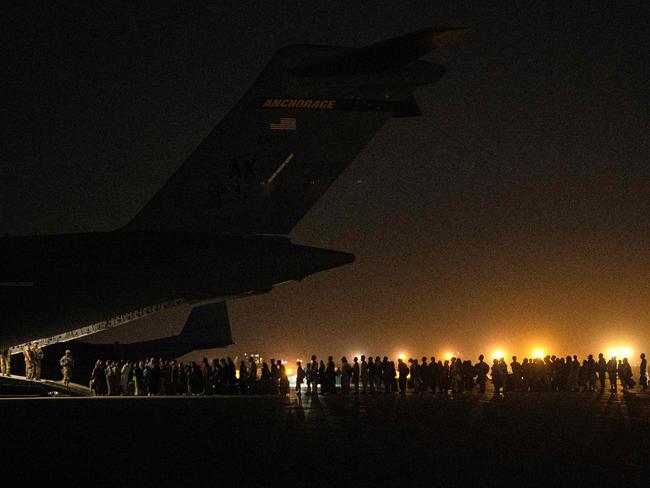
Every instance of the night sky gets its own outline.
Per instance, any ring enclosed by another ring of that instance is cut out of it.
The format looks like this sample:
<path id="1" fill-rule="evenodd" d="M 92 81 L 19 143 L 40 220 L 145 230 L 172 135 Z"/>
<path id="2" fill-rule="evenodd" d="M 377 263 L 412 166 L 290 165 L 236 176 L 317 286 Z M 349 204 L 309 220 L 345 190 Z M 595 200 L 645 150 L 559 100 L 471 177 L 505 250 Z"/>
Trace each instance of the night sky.
<path id="1" fill-rule="evenodd" d="M 256 352 L 290 358 L 312 354 L 442 354 L 448 351 L 473 356 L 498 349 L 523 356 L 538 346 L 561 354 L 599 352 L 612 346 L 631 347 L 635 355 L 650 348 L 650 39 L 648 2 L 556 2 L 450 1 L 372 1 L 357 7 L 337 2 L 227 2 L 143 2 L 71 8 L 68 2 L 25 3 L 4 15 L 2 32 L 8 46 L 0 187 L 0 231 L 18 234 L 108 231 L 123 225 L 147 202 L 252 83 L 276 49 L 292 42 L 360 46 L 420 29 L 453 24 L 473 25 L 459 43 L 429 56 L 450 69 L 440 82 L 415 92 L 425 116 L 391 120 L 293 231 L 292 241 L 355 253 L 356 263 L 276 288 L 272 293 L 229 303 L 235 345 L 226 350 L 228 355 Z M 174 331 L 170 316 L 146 324 L 160 333 Z M 177 330 L 183 313 L 173 313 Z M 140 335 L 121 331 L 121 339 Z"/>

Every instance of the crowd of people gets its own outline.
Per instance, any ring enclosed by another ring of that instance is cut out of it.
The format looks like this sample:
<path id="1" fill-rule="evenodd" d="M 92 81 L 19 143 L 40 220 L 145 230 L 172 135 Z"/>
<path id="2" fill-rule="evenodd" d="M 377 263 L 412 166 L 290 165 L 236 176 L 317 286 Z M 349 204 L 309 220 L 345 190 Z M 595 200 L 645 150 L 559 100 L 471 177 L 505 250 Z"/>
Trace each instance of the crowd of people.
<path id="1" fill-rule="evenodd" d="M 338 366 L 331 356 L 325 361 L 313 356 L 307 365 L 297 361 L 294 387 L 297 395 L 305 394 L 394 393 L 405 394 L 409 388 L 416 393 L 455 394 L 470 391 L 485 393 L 487 384 L 492 382 L 494 394 L 501 394 L 506 391 L 561 391 L 572 392 L 618 391 L 619 384 L 624 392 L 636 386 L 632 368 L 627 358 L 619 360 L 614 356 L 607 361 L 602 353 L 595 358 L 591 355 L 580 361 L 577 356 L 534 358 L 525 358 L 520 363 L 515 355 L 508 365 L 504 358 L 494 359 L 490 365 L 481 354 L 476 363 L 456 357 L 441 361 L 434 357 L 393 361 L 386 357 L 355 357 L 350 362 L 343 356 Z M 229 357 L 210 361 L 205 358 L 199 363 L 151 358 L 147 360 L 122 362 L 97 360 L 90 379 L 90 387 L 94 395 L 199 395 L 222 394 L 257 394 L 288 395 L 290 388 L 285 361 L 270 359 L 270 365 L 250 357 L 237 363 Z M 645 354 L 640 354 L 639 385 L 643 392 L 648 388 L 648 372 Z"/>
<path id="2" fill-rule="evenodd" d="M 229 357 L 210 361 L 205 358 L 198 364 L 192 361 L 185 363 L 174 360 L 151 358 L 147 360 L 122 362 L 97 360 L 93 369 L 90 380 L 91 391 L 96 395 L 133 395 L 137 396 L 174 395 L 246 394 L 289 394 L 289 381 L 285 365 L 280 361 L 271 360 L 270 367 L 265 363 L 259 365 L 251 358 L 247 366 L 244 360 L 238 365 Z"/>

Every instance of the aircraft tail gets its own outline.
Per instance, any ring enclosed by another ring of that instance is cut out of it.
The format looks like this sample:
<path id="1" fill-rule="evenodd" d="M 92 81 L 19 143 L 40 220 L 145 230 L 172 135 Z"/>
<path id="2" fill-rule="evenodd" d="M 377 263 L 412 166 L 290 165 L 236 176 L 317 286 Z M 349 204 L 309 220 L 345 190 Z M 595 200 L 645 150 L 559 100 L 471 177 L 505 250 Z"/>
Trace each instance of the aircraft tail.
<path id="1" fill-rule="evenodd" d="M 437 45 L 448 41 L 463 29 L 449 28 L 417 32 L 358 49 L 310 45 L 297 45 L 280 48 L 245 95 L 215 128 L 195 151 L 127 226 L 124 230 L 156 230 L 245 234 L 288 234 L 291 230 L 390 117 L 421 115 L 412 93 L 418 86 L 436 82 L 445 72 L 445 67 L 418 60 Z"/>

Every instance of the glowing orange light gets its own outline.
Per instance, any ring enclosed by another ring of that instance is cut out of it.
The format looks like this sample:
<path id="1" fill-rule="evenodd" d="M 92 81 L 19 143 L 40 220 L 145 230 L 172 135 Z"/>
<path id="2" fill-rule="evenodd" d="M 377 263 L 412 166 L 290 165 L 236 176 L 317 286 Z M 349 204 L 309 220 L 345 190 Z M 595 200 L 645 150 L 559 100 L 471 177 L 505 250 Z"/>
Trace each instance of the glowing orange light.
<path id="1" fill-rule="evenodd" d="M 493 359 L 504 359 L 505 357 L 505 353 L 501 350 L 497 350 L 492 354 Z"/>
<path id="2" fill-rule="evenodd" d="M 402 353 L 399 353 L 397 357 L 403 361 L 406 359 L 406 354 Z"/>
<path id="3" fill-rule="evenodd" d="M 538 348 L 533 351 L 533 357 L 536 358 L 540 359 L 544 357 L 545 355 L 544 351 L 542 349 Z"/>
<path id="4" fill-rule="evenodd" d="M 453 356 L 453 354 L 449 352 L 446 352 L 444 356 L 446 360 L 450 360 Z"/>

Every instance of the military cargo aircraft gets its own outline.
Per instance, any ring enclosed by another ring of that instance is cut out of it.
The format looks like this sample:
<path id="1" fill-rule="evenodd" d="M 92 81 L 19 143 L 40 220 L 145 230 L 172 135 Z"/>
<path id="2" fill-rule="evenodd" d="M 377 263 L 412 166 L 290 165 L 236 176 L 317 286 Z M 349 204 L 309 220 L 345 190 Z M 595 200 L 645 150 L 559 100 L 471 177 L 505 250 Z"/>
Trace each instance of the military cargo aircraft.
<path id="1" fill-rule="evenodd" d="M 181 348 L 178 337 L 142 345 L 174 355 L 181 350 L 216 347 L 232 343 L 225 302 L 238 297 L 267 292 L 279 284 L 352 262 L 353 254 L 294 244 L 287 235 L 389 118 L 421 115 L 413 93 L 417 87 L 439 81 L 446 67 L 419 59 L 456 36 L 463 28 L 445 28 L 420 31 L 360 48 L 307 45 L 292 45 L 278 50 L 245 95 L 128 224 L 111 232 L 4 237 L 0 241 L 0 348 L 19 352 L 22 344 L 38 339 L 43 346 L 77 339 L 183 303 L 197 307 L 202 325 L 184 336 Z"/>

